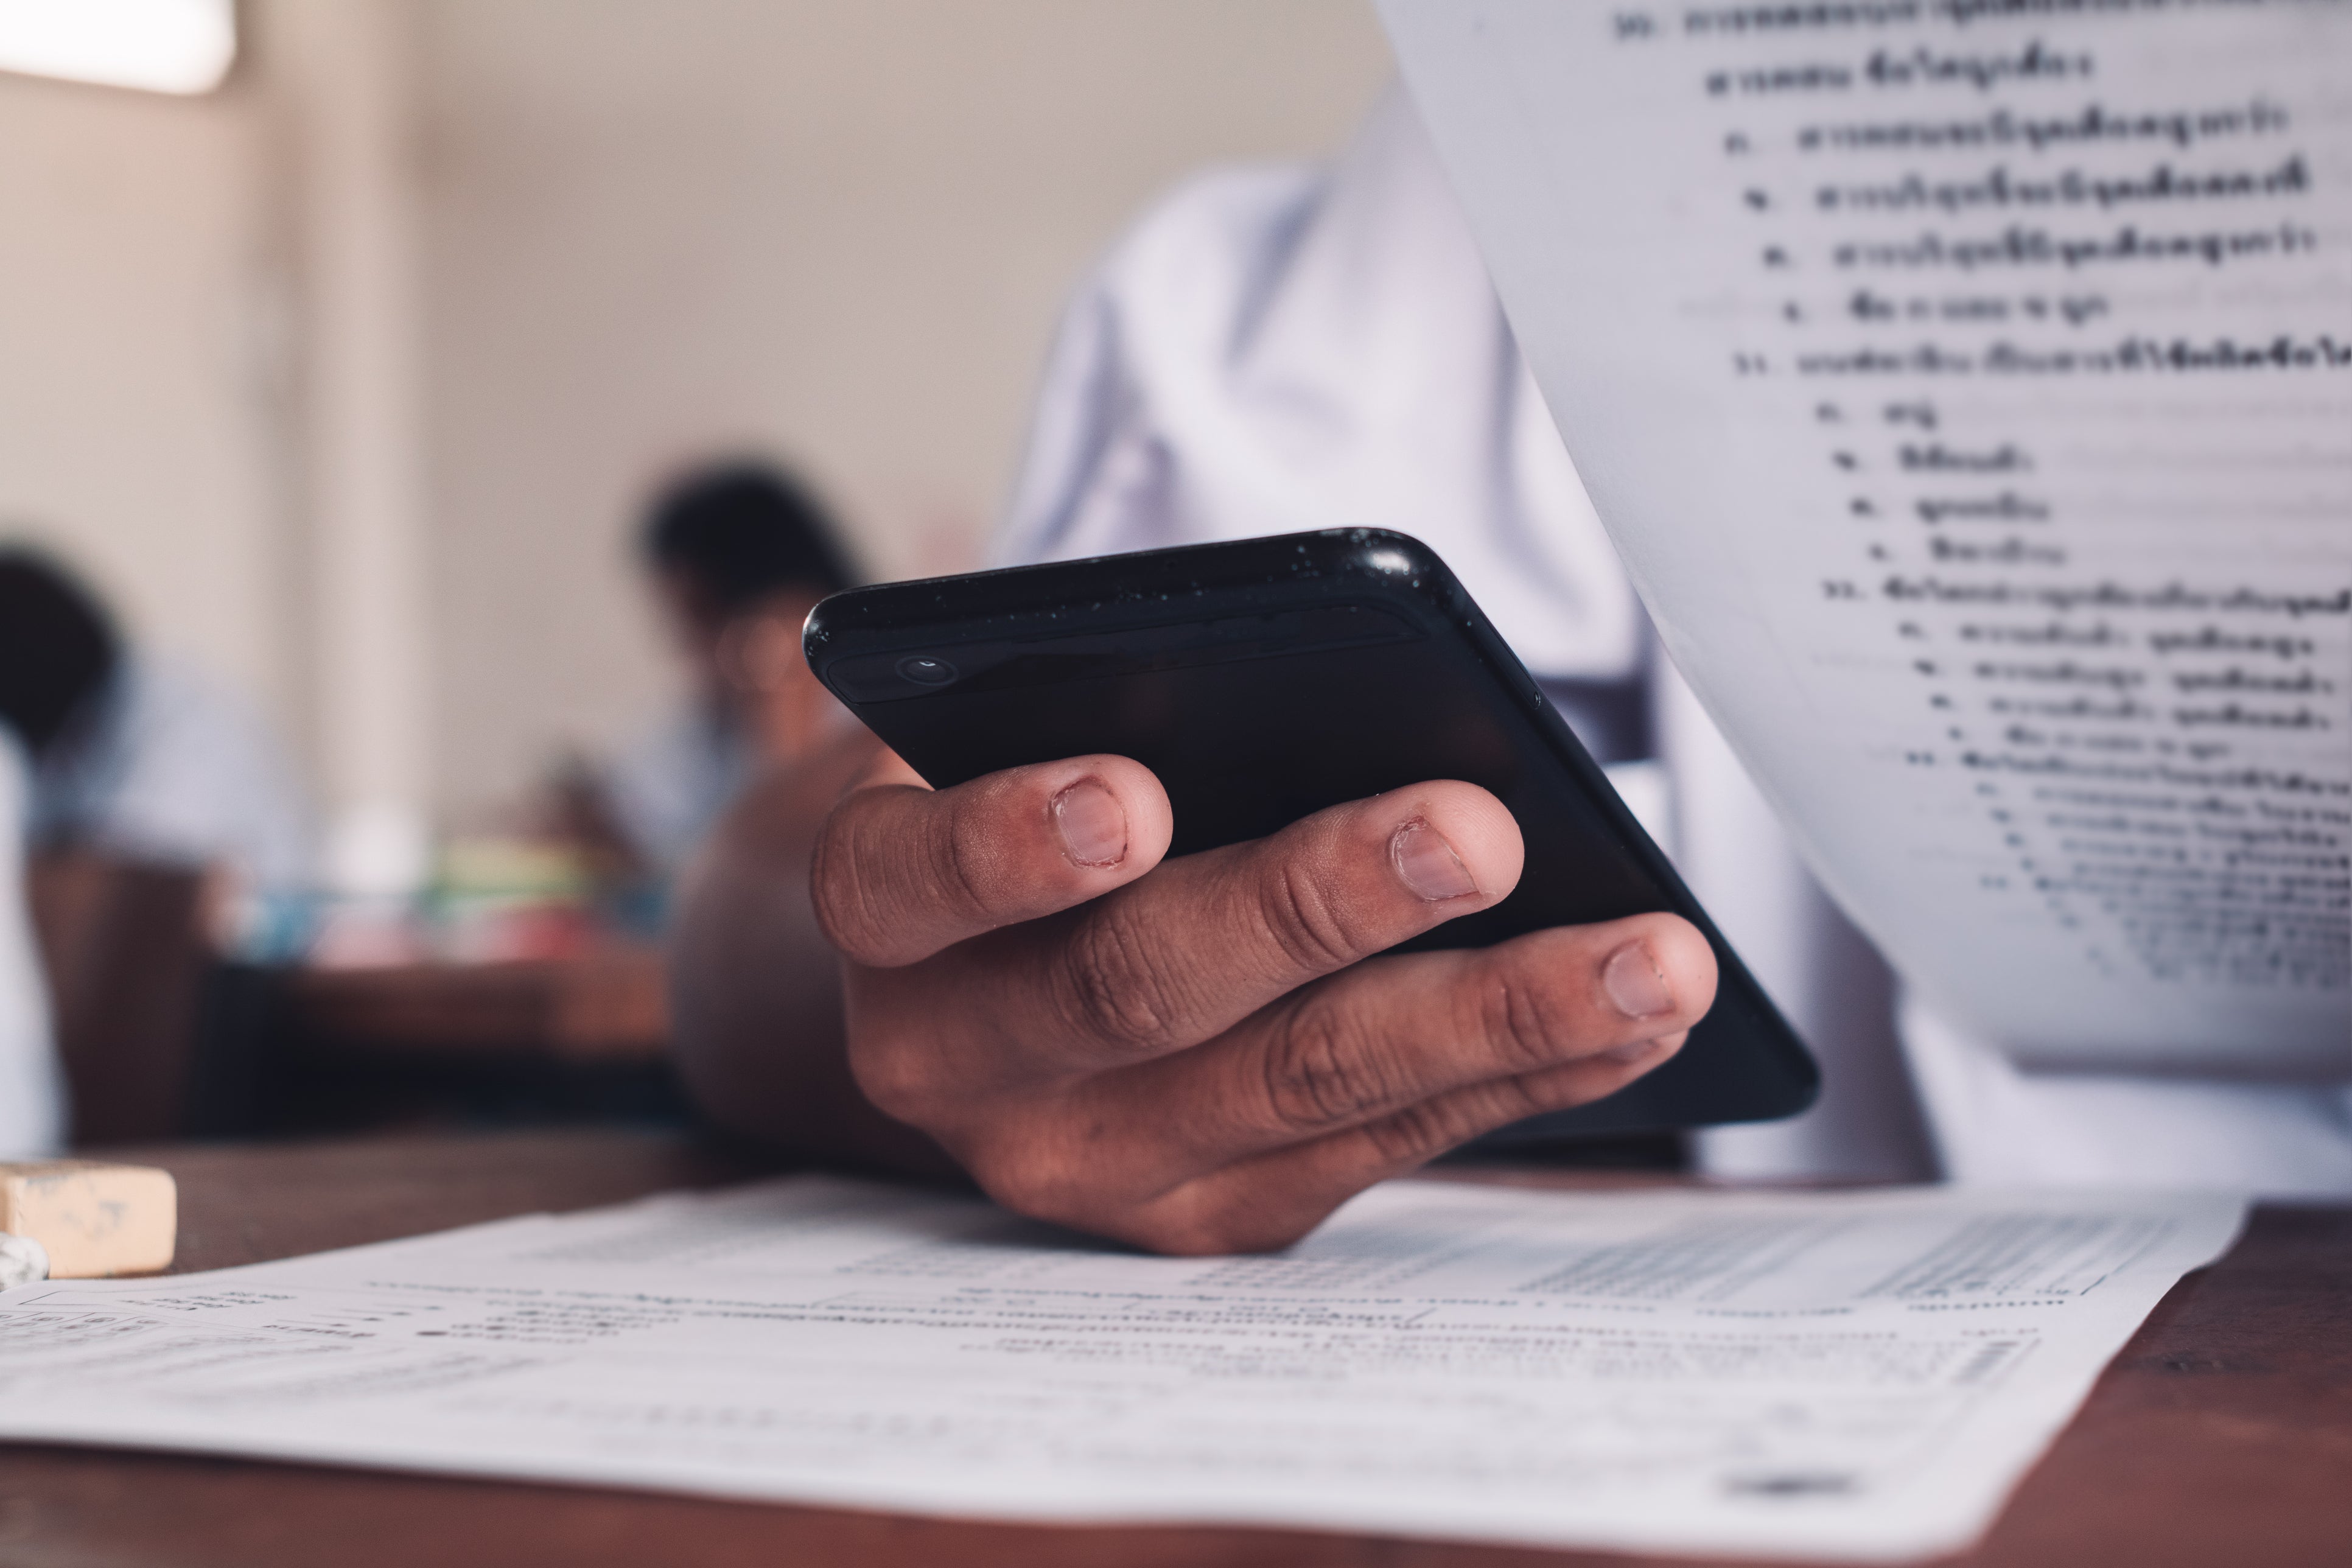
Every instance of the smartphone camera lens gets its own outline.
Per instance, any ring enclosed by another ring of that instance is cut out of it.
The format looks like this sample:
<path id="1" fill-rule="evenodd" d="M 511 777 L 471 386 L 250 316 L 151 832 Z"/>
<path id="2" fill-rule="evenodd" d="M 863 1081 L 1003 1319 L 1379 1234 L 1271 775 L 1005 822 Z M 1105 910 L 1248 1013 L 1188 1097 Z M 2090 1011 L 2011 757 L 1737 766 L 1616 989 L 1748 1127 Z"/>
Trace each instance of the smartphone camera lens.
<path id="1" fill-rule="evenodd" d="M 956 679 L 958 672 L 955 667 L 946 660 L 931 656 L 916 655 L 901 659 L 897 666 L 898 673 L 907 680 L 923 686 L 943 686 Z"/>

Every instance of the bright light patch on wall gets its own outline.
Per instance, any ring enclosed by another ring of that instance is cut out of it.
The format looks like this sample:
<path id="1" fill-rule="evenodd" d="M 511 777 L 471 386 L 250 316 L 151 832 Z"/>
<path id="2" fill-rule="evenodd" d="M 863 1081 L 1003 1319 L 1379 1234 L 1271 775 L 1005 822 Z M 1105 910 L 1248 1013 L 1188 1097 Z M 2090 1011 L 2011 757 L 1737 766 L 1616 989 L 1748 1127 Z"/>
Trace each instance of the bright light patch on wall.
<path id="1" fill-rule="evenodd" d="M 0 70 L 177 94 L 204 93 L 218 86 L 234 58 L 236 43 L 233 0 L 0 0 Z"/>

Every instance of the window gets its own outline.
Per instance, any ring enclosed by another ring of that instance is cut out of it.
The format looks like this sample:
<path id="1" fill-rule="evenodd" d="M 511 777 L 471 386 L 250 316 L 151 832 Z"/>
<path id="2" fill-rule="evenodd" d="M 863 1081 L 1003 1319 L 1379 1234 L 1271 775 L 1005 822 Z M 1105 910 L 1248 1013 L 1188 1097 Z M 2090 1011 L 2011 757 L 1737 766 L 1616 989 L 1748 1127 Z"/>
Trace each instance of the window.
<path id="1" fill-rule="evenodd" d="M 235 57 L 236 43 L 234 0 L 0 0 L 0 70 L 176 94 L 204 94 L 219 85 Z"/>

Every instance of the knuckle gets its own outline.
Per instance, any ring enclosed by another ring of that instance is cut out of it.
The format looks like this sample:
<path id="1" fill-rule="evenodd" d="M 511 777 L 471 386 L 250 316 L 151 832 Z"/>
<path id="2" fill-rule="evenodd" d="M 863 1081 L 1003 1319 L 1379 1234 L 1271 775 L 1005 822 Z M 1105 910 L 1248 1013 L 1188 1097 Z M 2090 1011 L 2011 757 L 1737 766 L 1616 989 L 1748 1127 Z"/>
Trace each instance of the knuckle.
<path id="1" fill-rule="evenodd" d="M 1509 1072 L 1531 1071 L 1554 1065 L 1575 1054 L 1581 1040 L 1579 1009 L 1543 976 L 1508 963 L 1479 967 L 1477 1036 L 1488 1041 L 1499 1063 Z"/>
<path id="2" fill-rule="evenodd" d="M 999 900 L 1000 869 L 982 847 L 993 840 L 986 823 L 973 819 L 980 815 L 971 800 L 958 795 L 943 820 L 936 820 L 923 857 L 934 894 L 961 914 L 985 921 L 993 919 Z"/>
<path id="3" fill-rule="evenodd" d="M 837 951 L 862 963 L 887 964 L 907 956 L 908 913 L 944 905 L 961 915 L 979 903 L 961 847 L 953 813 L 919 812 L 911 824 L 896 809 L 885 809 L 878 789 L 844 803 L 825 824 L 811 851 L 809 889 L 813 912 L 822 936 Z"/>
<path id="4" fill-rule="evenodd" d="M 859 1090 L 873 1107 L 895 1120 L 921 1127 L 935 1100 L 938 1076 L 935 1065 L 919 1050 L 853 1041 L 848 1055 L 849 1070 Z"/>
<path id="5" fill-rule="evenodd" d="M 1465 1090 L 1418 1102 L 1367 1126 L 1364 1132 L 1377 1158 L 1392 1166 L 1430 1160 L 1467 1142 L 1486 1130 L 1559 1108 L 1558 1097 L 1539 1093 L 1534 1078 L 1513 1076 Z"/>
<path id="6" fill-rule="evenodd" d="M 1362 955 L 1363 947 L 1328 887 L 1295 858 L 1279 858 L 1265 881 L 1261 899 L 1262 918 L 1268 935 L 1289 963 L 1304 972 L 1321 973 L 1347 966 Z"/>
<path id="7" fill-rule="evenodd" d="M 1383 1118 L 1365 1128 L 1365 1137 L 1379 1159 L 1391 1163 L 1428 1158 L 1465 1140 L 1471 1133 L 1461 1118 L 1445 1104 L 1426 1100 Z"/>
<path id="8" fill-rule="evenodd" d="M 992 926 L 1002 877 L 988 853 L 987 826 L 968 801 L 903 787 L 895 792 L 902 797 L 920 796 L 910 814 L 907 798 L 885 802 L 883 788 L 862 793 L 839 805 L 817 837 L 811 853 L 809 892 L 820 934 L 836 950 L 859 962 L 880 964 L 903 960 L 908 953 L 909 915 L 920 914 L 922 926 L 943 911 L 962 925 Z"/>
<path id="9" fill-rule="evenodd" d="M 1174 1221 L 1147 1218 L 1123 1226 L 1121 1238 L 1148 1251 L 1165 1256 L 1188 1258 L 1209 1257 L 1260 1249 L 1253 1247 L 1224 1226 L 1204 1224 L 1196 1220 Z"/>
<path id="10" fill-rule="evenodd" d="M 1151 1252 L 1172 1257 L 1208 1257 L 1272 1250 L 1297 1239 L 1302 1230 L 1271 1228 L 1264 1216 L 1233 1202 L 1202 1203 L 1194 1192 L 1180 1191 L 1124 1217 L 1117 1228 L 1120 1238 Z"/>
<path id="11" fill-rule="evenodd" d="M 1391 1101 L 1394 1089 L 1384 1057 L 1360 1029 L 1333 1008 L 1311 1005 L 1297 1010 L 1276 1035 L 1263 1059 L 1263 1095 L 1271 1115 L 1280 1129 L 1296 1133 L 1310 1133 L 1351 1123 Z"/>
<path id="12" fill-rule="evenodd" d="M 996 1204 L 1025 1217 L 1086 1228 L 1094 1187 L 1074 1163 L 1032 1140 L 1000 1139 L 966 1152 L 961 1160 L 968 1173 Z"/>
<path id="13" fill-rule="evenodd" d="M 871 938 L 877 933 L 874 913 L 848 827 L 838 812 L 817 837 L 811 858 L 810 891 L 813 911 L 822 937 L 836 951 L 858 958 L 872 951 Z"/>
<path id="14" fill-rule="evenodd" d="M 1114 904 L 1096 909 L 1076 927 L 1065 949 L 1060 992 L 1067 1023 L 1085 1038 L 1125 1055 L 1153 1055 L 1183 1042 L 1174 1038 L 1172 983 L 1156 956 L 1156 948 L 1133 915 L 1122 906 Z"/>

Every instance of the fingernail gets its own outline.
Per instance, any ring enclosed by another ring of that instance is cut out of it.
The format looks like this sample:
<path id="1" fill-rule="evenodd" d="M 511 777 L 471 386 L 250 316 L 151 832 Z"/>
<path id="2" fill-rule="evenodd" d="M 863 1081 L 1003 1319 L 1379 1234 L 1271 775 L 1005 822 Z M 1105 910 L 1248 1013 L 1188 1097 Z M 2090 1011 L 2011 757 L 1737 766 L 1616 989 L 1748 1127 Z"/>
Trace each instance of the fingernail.
<path id="1" fill-rule="evenodd" d="M 1102 868 L 1116 865 L 1124 858 L 1128 842 L 1128 826 L 1124 810 L 1115 795 L 1097 780 L 1088 777 L 1067 786 L 1052 798 L 1050 810 L 1068 859 L 1084 868 Z"/>
<path id="2" fill-rule="evenodd" d="M 1653 957 L 1638 941 L 1620 948 L 1605 962 L 1601 975 L 1602 987 L 1612 1003 L 1628 1017 L 1638 1019 L 1658 1016 L 1671 1011 L 1675 1005 L 1673 993 Z"/>
<path id="3" fill-rule="evenodd" d="M 1391 840 L 1391 859 L 1402 880 L 1418 898 L 1433 902 L 1448 900 L 1478 892 L 1476 884 L 1450 844 L 1424 821 L 1416 817 L 1397 828 Z"/>
<path id="4" fill-rule="evenodd" d="M 1607 1048 L 1599 1054 L 1604 1058 L 1616 1063 L 1630 1065 L 1640 1061 L 1653 1053 L 1661 1043 L 1655 1038 L 1633 1042 Z"/>

